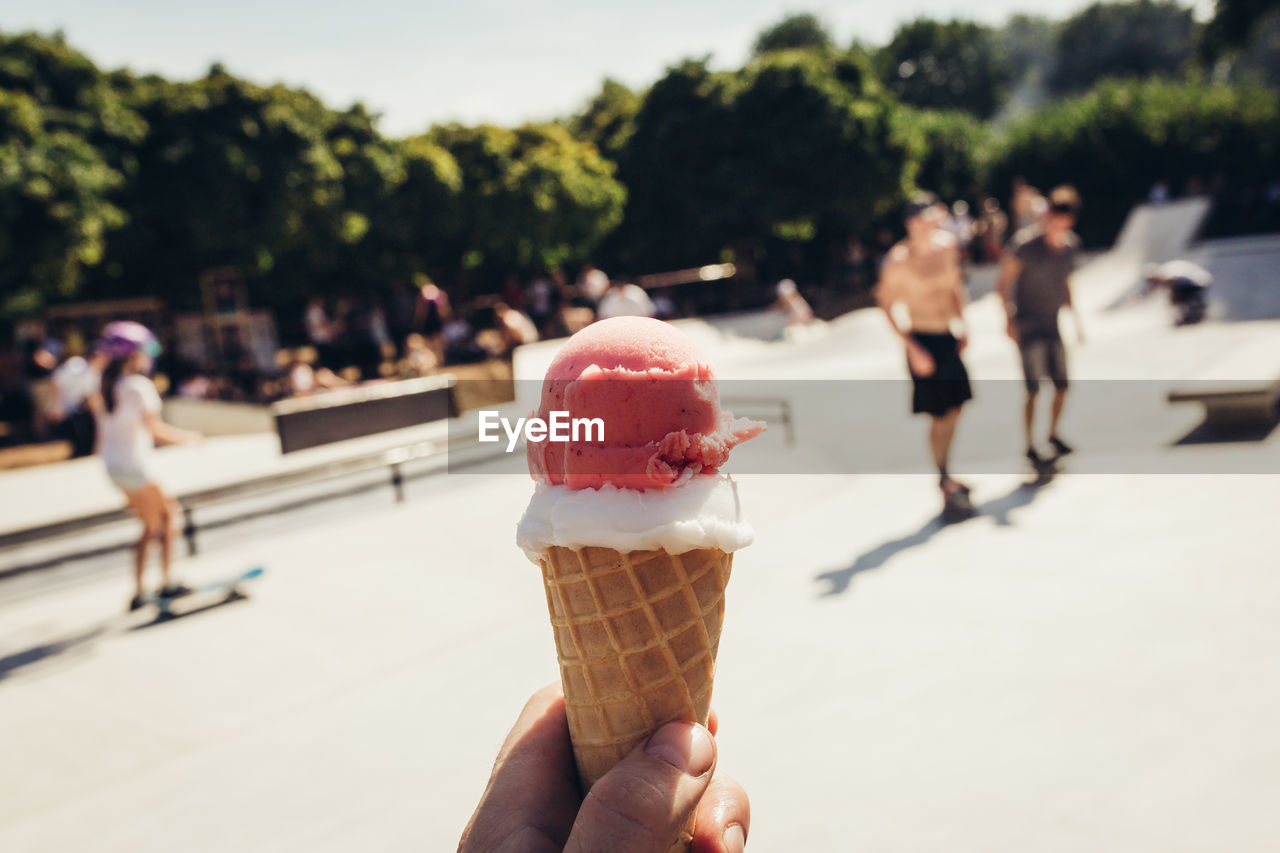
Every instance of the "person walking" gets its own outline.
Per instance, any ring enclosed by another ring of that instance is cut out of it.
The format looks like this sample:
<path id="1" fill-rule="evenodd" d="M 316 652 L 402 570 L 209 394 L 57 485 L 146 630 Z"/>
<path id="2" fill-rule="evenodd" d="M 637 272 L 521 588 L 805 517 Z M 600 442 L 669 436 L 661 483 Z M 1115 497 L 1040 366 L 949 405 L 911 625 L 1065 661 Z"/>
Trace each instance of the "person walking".
<path id="1" fill-rule="evenodd" d="M 1048 440 L 1055 458 L 1073 452 L 1073 448 L 1062 439 L 1058 430 L 1069 384 L 1066 354 L 1059 327 L 1059 313 L 1064 307 L 1072 312 L 1078 341 L 1084 343 L 1084 331 L 1073 305 L 1070 280 L 1077 263 L 1080 238 L 1072 231 L 1081 207 L 1080 195 L 1072 186 L 1062 185 L 1050 192 L 1048 215 L 1044 222 L 1027 228 L 1016 234 L 1002 259 L 997 288 L 1006 311 L 1008 336 L 1018 344 L 1026 389 L 1024 420 L 1027 459 L 1038 469 L 1049 460 L 1036 449 L 1034 438 L 1036 402 L 1041 379 L 1052 380 L 1055 390 L 1050 412 Z"/>
<path id="2" fill-rule="evenodd" d="M 154 445 L 190 443 L 202 440 L 198 433 L 173 427 L 160 419 L 161 399 L 149 375 L 160 346 L 154 335 L 143 325 L 128 321 L 108 323 L 96 348 L 108 358 L 98 393 L 94 394 L 90 404 L 97 422 L 98 448 L 110 479 L 124 494 L 129 507 L 142 523 L 142 532 L 134 548 L 134 595 L 129 604 L 130 612 L 144 605 L 143 577 L 151 541 L 160 542 L 162 597 L 174 597 L 191 592 L 189 588 L 173 580 L 171 566 L 178 511 L 177 502 L 162 489 L 154 473 Z"/>
<path id="3" fill-rule="evenodd" d="M 954 236 L 939 228 L 945 210 L 933 193 L 917 193 L 903 211 L 908 236 L 890 249 L 884 261 L 876 299 L 904 344 L 913 387 L 912 413 L 929 415 L 931 419 L 929 443 L 944 500 L 944 510 L 969 510 L 969 487 L 953 478 L 948 471 L 949 454 L 963 404 L 973 397 L 970 382 L 961 355 L 969 335 L 962 316 L 966 301 L 959 250 Z"/>

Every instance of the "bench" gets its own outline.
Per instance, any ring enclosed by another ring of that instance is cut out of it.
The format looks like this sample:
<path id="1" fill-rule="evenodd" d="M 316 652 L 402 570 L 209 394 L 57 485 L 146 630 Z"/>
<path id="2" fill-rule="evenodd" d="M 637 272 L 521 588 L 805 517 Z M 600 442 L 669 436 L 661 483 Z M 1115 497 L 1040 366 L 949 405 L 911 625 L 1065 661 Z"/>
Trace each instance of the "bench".
<path id="1" fill-rule="evenodd" d="M 1233 428 L 1271 425 L 1280 415 L 1280 342 L 1273 336 L 1260 337 L 1233 349 L 1226 357 L 1211 363 L 1168 392 L 1167 399 L 1170 403 L 1201 403 L 1205 410 L 1204 426 L 1210 428 Z"/>
<path id="2" fill-rule="evenodd" d="M 283 454 L 321 445 L 456 417 L 459 410 L 454 394 L 455 377 L 446 375 L 375 384 L 283 400 L 272 405 L 271 409 Z"/>

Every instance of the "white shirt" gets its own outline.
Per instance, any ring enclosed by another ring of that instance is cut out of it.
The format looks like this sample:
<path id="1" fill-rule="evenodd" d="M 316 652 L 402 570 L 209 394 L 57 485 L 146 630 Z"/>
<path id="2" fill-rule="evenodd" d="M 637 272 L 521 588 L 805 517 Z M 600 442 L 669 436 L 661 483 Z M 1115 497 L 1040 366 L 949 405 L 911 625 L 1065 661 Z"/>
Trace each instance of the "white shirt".
<path id="1" fill-rule="evenodd" d="M 597 313 L 600 319 L 621 316 L 640 316 L 653 317 L 656 313 L 656 308 L 647 293 L 637 285 L 628 284 L 611 288 L 600 300 Z"/>
<path id="2" fill-rule="evenodd" d="M 76 356 L 69 359 L 56 369 L 51 377 L 59 396 L 59 402 L 64 417 L 79 408 L 88 398 L 99 390 L 101 375 L 84 357 Z"/>
<path id="3" fill-rule="evenodd" d="M 154 452 L 154 438 L 146 422 L 146 414 L 151 413 L 160 414 L 161 400 L 151 380 L 141 374 L 131 374 L 118 379 L 115 388 L 115 405 L 113 410 L 102 415 L 99 420 L 99 451 L 108 469 L 135 472 L 146 472 Z"/>

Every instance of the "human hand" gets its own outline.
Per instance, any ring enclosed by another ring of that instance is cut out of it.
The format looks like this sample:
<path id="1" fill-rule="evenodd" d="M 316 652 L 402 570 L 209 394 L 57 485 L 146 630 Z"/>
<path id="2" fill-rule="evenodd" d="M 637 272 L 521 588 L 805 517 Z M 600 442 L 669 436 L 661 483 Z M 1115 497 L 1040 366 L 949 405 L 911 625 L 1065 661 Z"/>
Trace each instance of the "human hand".
<path id="1" fill-rule="evenodd" d="M 936 366 L 932 357 L 921 345 L 909 339 L 907 345 L 907 355 L 909 368 L 912 374 L 919 377 L 928 377 L 934 373 Z"/>
<path id="2" fill-rule="evenodd" d="M 669 723 L 634 750 L 592 787 L 585 800 L 580 793 L 560 684 L 552 684 L 531 697 L 501 748 L 487 787 L 459 843 L 459 853 L 485 853 L 496 850 L 587 853 L 668 853 L 691 814 L 696 813 L 692 846 L 693 853 L 736 853 L 743 850 L 751 818 L 747 793 L 732 779 L 714 774 L 717 757 L 713 736 L 719 723 L 713 711 L 707 729 L 688 722 Z"/>

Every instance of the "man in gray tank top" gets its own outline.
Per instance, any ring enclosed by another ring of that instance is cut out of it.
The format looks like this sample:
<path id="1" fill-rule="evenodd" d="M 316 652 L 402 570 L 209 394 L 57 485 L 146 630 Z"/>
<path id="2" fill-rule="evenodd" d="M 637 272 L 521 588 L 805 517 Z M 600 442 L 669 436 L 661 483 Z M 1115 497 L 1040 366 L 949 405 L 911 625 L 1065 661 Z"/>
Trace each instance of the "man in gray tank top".
<path id="1" fill-rule="evenodd" d="M 1055 391 L 1050 414 L 1049 441 L 1055 456 L 1069 454 L 1073 449 L 1058 435 L 1058 425 L 1064 407 L 1068 385 L 1066 354 L 1059 330 L 1058 315 L 1063 306 L 1071 310 L 1079 341 L 1084 341 L 1082 326 L 1072 304 L 1070 278 L 1076 266 L 1079 240 L 1072 230 L 1081 205 L 1079 195 L 1073 187 L 1063 185 L 1051 191 L 1047 219 L 1024 229 L 1014 236 L 1002 258 L 998 287 L 1008 317 L 1007 332 L 1019 347 L 1027 392 L 1024 420 L 1028 459 L 1037 467 L 1046 461 L 1035 448 L 1034 435 L 1035 403 L 1041 379 L 1048 378 L 1054 383 Z"/>

